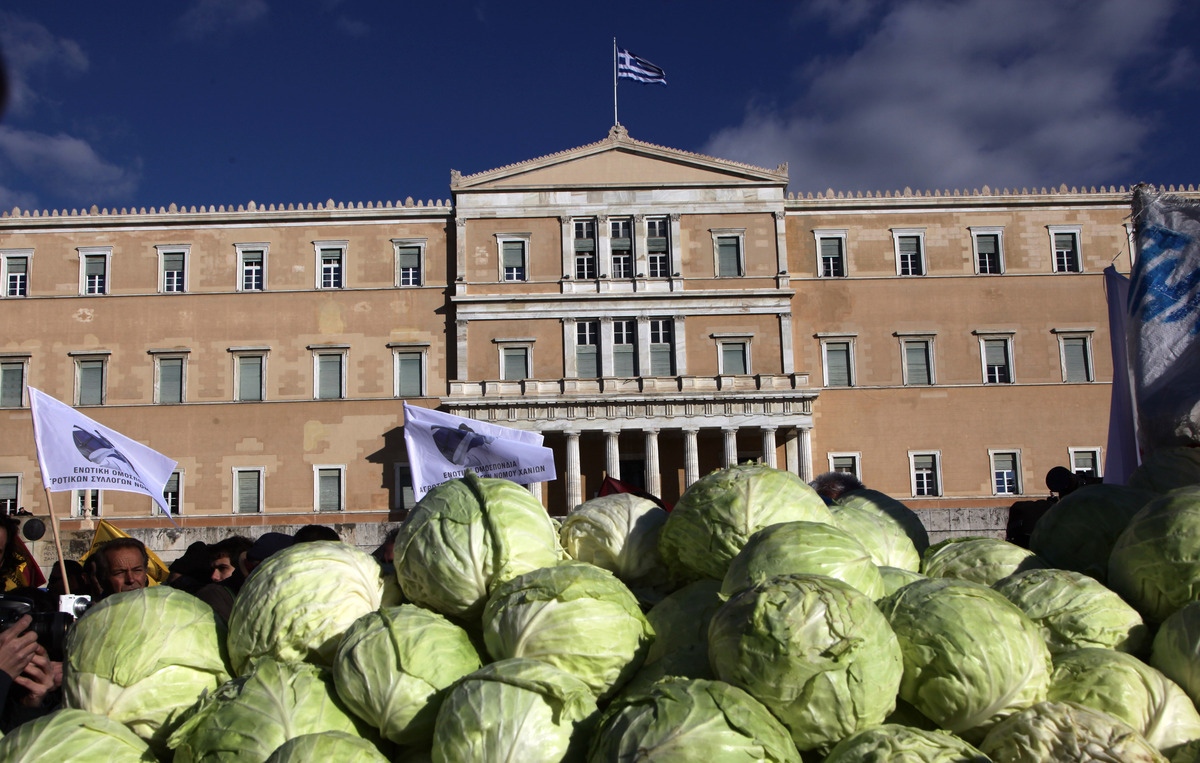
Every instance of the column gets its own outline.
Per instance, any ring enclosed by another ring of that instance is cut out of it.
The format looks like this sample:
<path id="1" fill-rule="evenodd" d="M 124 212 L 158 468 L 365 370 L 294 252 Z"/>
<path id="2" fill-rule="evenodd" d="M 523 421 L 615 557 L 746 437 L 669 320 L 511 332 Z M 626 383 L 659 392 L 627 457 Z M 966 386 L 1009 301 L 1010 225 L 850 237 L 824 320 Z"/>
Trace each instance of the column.
<path id="1" fill-rule="evenodd" d="M 797 463 L 798 469 L 796 473 L 806 482 L 810 482 L 814 478 L 813 469 L 811 447 L 811 428 L 797 428 Z"/>
<path id="2" fill-rule="evenodd" d="M 786 470 L 798 476 L 800 475 L 799 457 L 798 430 L 793 427 L 785 431 L 783 438 L 785 453 L 785 466 Z"/>
<path id="3" fill-rule="evenodd" d="M 776 232 L 777 260 L 778 273 L 782 276 L 786 276 L 789 273 L 786 231 L 786 216 L 784 212 L 781 211 L 773 213 Z"/>
<path id="4" fill-rule="evenodd" d="M 646 488 L 652 495 L 661 496 L 662 485 L 660 472 L 658 442 L 659 429 L 644 429 L 645 439 L 645 482 Z"/>
<path id="5" fill-rule="evenodd" d="M 645 214 L 637 214 L 633 216 L 631 231 L 634 257 L 634 277 L 645 277 L 648 273 L 648 268 L 646 248 L 647 234 Z"/>
<path id="6" fill-rule="evenodd" d="M 466 219 L 455 219 L 455 294 L 464 294 L 467 274 L 466 255 Z M 498 255 L 501 256 L 498 250 Z"/>
<path id="7" fill-rule="evenodd" d="M 723 427 L 722 430 L 724 437 L 724 466 L 728 467 L 737 465 L 737 448 L 736 439 L 738 427 Z"/>
<path id="8" fill-rule="evenodd" d="M 776 447 L 775 435 L 777 427 L 773 426 L 761 426 L 762 441 L 763 463 L 773 468 L 777 468 Z"/>
<path id="9" fill-rule="evenodd" d="M 567 485 L 566 484 L 567 502 L 566 511 L 571 511 L 582 502 L 579 438 L 581 434 L 577 431 L 565 431 L 567 439 L 566 457 Z"/>
<path id="10" fill-rule="evenodd" d="M 782 352 L 781 362 L 783 373 L 789 375 L 794 374 L 794 349 L 792 331 L 792 316 L 790 312 L 779 313 L 780 337 Z"/>
<path id="11" fill-rule="evenodd" d="M 543 496 L 543 491 L 542 487 L 543 483 L 539 482 L 531 483 L 526 486 L 530 493 L 540 502 L 542 502 Z"/>
<path id="12" fill-rule="evenodd" d="M 561 266 L 564 279 L 574 279 L 575 273 L 573 229 L 572 219 L 568 216 L 559 216 L 560 223 L 562 260 Z"/>
<path id="13" fill-rule="evenodd" d="M 615 431 L 606 431 L 606 469 L 607 475 L 615 479 L 620 479 L 619 429 Z"/>
<path id="14" fill-rule="evenodd" d="M 562 318 L 563 338 L 564 378 L 573 379 L 578 378 L 578 371 L 576 345 L 577 340 L 576 331 L 576 319 L 572 317 L 566 317 Z"/>
<path id="15" fill-rule="evenodd" d="M 699 479 L 698 448 L 698 429 L 694 428 L 683 428 L 685 447 L 685 489 L 695 482 Z"/>
<path id="16" fill-rule="evenodd" d="M 599 355 L 598 362 L 599 372 L 600 377 L 610 377 L 614 375 L 613 358 L 613 345 L 614 339 L 613 320 L 612 316 L 601 316 L 600 321 L 600 344 L 598 348 Z"/>
<path id="17" fill-rule="evenodd" d="M 675 374 L 678 376 L 688 376 L 686 349 L 685 317 L 682 313 L 674 315 L 672 324 L 675 360 Z"/>
<path id="18" fill-rule="evenodd" d="M 597 215 L 596 220 L 596 273 L 602 279 L 611 277 L 611 232 L 608 226 L 608 217 L 604 215 Z"/>
<path id="19" fill-rule="evenodd" d="M 457 319 L 455 323 L 456 331 L 456 352 L 454 381 L 467 381 L 468 377 L 468 339 L 467 332 L 468 320 Z M 480 378 L 487 378 L 481 372 Z"/>

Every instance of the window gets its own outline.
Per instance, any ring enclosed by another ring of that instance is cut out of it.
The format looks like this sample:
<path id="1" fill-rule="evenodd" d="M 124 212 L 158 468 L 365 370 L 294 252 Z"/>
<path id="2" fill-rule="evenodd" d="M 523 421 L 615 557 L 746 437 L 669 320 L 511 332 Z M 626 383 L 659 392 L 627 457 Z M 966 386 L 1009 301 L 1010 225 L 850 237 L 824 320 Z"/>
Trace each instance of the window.
<path id="1" fill-rule="evenodd" d="M 903 355 L 902 359 L 904 384 L 912 386 L 932 385 L 935 379 L 932 349 L 933 340 L 929 338 L 913 338 L 902 340 Z"/>
<path id="2" fill-rule="evenodd" d="M 1081 260 L 1079 244 L 1081 229 L 1077 227 L 1051 226 L 1050 231 L 1054 255 L 1054 272 L 1081 272 Z"/>
<path id="3" fill-rule="evenodd" d="M 853 370 L 853 341 L 849 338 L 822 340 L 822 347 L 824 362 L 824 385 L 828 387 L 848 387 L 854 385 Z"/>
<path id="4" fill-rule="evenodd" d="M 916 497 L 932 497 L 941 495 L 940 472 L 940 454 L 934 452 L 930 453 L 909 453 L 912 495 Z"/>
<path id="5" fill-rule="evenodd" d="M 155 402 L 161 404 L 175 404 L 184 402 L 185 394 L 185 358 L 181 356 L 160 356 L 155 358 L 156 368 L 155 393 Z"/>
<path id="6" fill-rule="evenodd" d="M 650 362 L 650 376 L 675 376 L 674 355 L 674 321 L 669 318 L 662 318 L 649 320 Z"/>
<path id="7" fill-rule="evenodd" d="M 0 361 L 0 408 L 19 408 L 24 406 L 25 376 L 26 363 L 25 359 L 14 359 L 10 358 Z"/>
<path id="8" fill-rule="evenodd" d="M 719 360 L 720 364 L 719 373 L 723 375 L 746 375 L 750 373 L 749 354 L 749 347 L 746 341 L 721 341 L 719 345 Z"/>
<path id="9" fill-rule="evenodd" d="M 1090 344 L 1090 335 L 1059 335 L 1063 381 L 1070 383 L 1085 383 L 1094 381 L 1094 370 L 1092 364 Z"/>
<path id="10" fill-rule="evenodd" d="M 849 474 L 857 478 L 861 479 L 859 466 L 860 462 L 860 453 L 828 453 L 829 470 Z"/>
<path id="11" fill-rule="evenodd" d="M 102 358 L 76 358 L 76 405 L 82 406 L 93 405 L 103 405 L 105 401 L 106 361 Z"/>
<path id="12" fill-rule="evenodd" d="M 177 471 L 172 473 L 165 484 L 163 494 L 164 501 L 172 515 L 178 515 L 181 503 L 181 482 L 180 473 Z M 161 508 L 155 503 L 155 512 L 161 512 Z"/>
<path id="13" fill-rule="evenodd" d="M 669 222 L 667 218 L 648 218 L 647 223 L 647 264 L 649 278 L 665 278 L 670 275 L 669 258 Z"/>
<path id="14" fill-rule="evenodd" d="M 528 281 L 528 267 L 527 263 L 528 243 L 527 239 L 500 239 L 501 263 L 501 273 L 503 281 Z"/>
<path id="15" fill-rule="evenodd" d="M 1002 338 L 981 338 L 981 348 L 984 365 L 984 381 L 988 384 L 1007 384 L 1013 381 L 1011 353 L 1011 338 L 1006 337 Z"/>
<path id="16" fill-rule="evenodd" d="M 102 295 L 108 293 L 108 270 L 112 247 L 85 247 L 77 249 L 80 255 L 80 295 Z"/>
<path id="17" fill-rule="evenodd" d="M 321 289 L 342 289 L 345 285 L 344 275 L 346 254 L 348 242 L 344 241 L 318 241 L 314 243 L 317 255 L 318 275 L 317 287 Z"/>
<path id="18" fill-rule="evenodd" d="M 397 273 L 396 282 L 398 286 L 420 286 L 423 282 L 423 260 L 426 243 L 426 239 L 392 239 L 395 250 Z"/>
<path id="19" fill-rule="evenodd" d="M 529 378 L 529 360 L 530 348 L 526 346 L 501 346 L 501 375 L 503 380 L 523 380 Z"/>
<path id="20" fill-rule="evenodd" d="M 3 268 L 4 296 L 9 297 L 23 297 L 28 295 L 28 277 L 29 265 L 33 250 L 11 250 L 4 252 L 2 264 Z"/>
<path id="21" fill-rule="evenodd" d="M 1101 477 L 1101 448 L 1070 448 L 1069 452 L 1073 471 L 1076 475 L 1090 479 L 1095 479 Z"/>
<path id="22" fill-rule="evenodd" d="M 426 351 L 420 348 L 404 347 L 394 347 L 395 381 L 395 396 L 404 398 L 424 396 L 425 392 L 424 368 Z"/>
<path id="23" fill-rule="evenodd" d="M 346 350 L 341 350 L 314 351 L 314 374 L 315 378 L 314 395 L 316 399 L 341 399 L 345 397 L 345 372 Z"/>
<path id="24" fill-rule="evenodd" d="M 974 248 L 976 274 L 1002 274 L 1004 270 L 1002 251 L 1002 228 L 986 227 L 971 227 L 971 232 Z"/>
<path id="25" fill-rule="evenodd" d="M 234 513 L 258 513 L 262 511 L 264 500 L 264 481 L 262 468 L 235 468 L 233 472 L 234 478 Z"/>
<path id="26" fill-rule="evenodd" d="M 72 515 L 81 517 L 100 516 L 101 512 L 103 490 L 77 490 L 72 492 Z"/>
<path id="27" fill-rule="evenodd" d="M 637 359 L 637 346 L 636 342 L 637 324 L 635 320 L 614 320 L 613 325 L 613 375 L 617 377 L 634 377 L 638 376 Z"/>
<path id="28" fill-rule="evenodd" d="M 926 271 L 924 259 L 924 229 L 892 229 L 897 267 L 897 274 L 903 276 L 924 276 Z"/>
<path id="29" fill-rule="evenodd" d="M 574 231 L 575 279 L 596 279 L 596 248 L 595 221 L 591 219 L 578 219 L 573 221 Z"/>
<path id="30" fill-rule="evenodd" d="M 411 467 L 406 463 L 396 463 L 394 471 L 393 502 L 392 510 L 411 511 L 415 506 L 417 501 L 412 481 L 412 474 Z"/>
<path id="31" fill-rule="evenodd" d="M 615 279 L 629 279 L 634 277 L 632 225 L 632 218 L 618 218 L 610 221 L 612 271 L 611 276 Z"/>
<path id="32" fill-rule="evenodd" d="M 819 260 L 818 274 L 822 277 L 845 277 L 847 273 L 845 250 L 847 232 L 843 230 L 833 231 L 815 230 L 814 234 L 816 238 Z"/>
<path id="33" fill-rule="evenodd" d="M 720 278 L 741 276 L 745 273 L 743 254 L 743 245 L 744 231 L 711 231 L 713 237 L 715 258 L 715 275 Z"/>
<path id="34" fill-rule="evenodd" d="M 239 276 L 238 291 L 261 291 L 265 289 L 265 280 L 267 248 L 267 244 L 243 244 L 237 246 Z"/>
<path id="35" fill-rule="evenodd" d="M 235 400 L 242 402 L 257 402 L 265 400 L 265 352 L 235 350 L 231 350 L 234 354 L 234 378 Z"/>
<path id="36" fill-rule="evenodd" d="M 342 511 L 344 507 L 344 466 L 318 466 L 313 468 L 315 472 L 314 505 L 317 511 Z"/>
<path id="37" fill-rule="evenodd" d="M 186 259 L 191 247 L 164 247 L 157 247 L 160 265 L 160 273 L 159 290 L 163 293 L 182 293 L 186 291 Z"/>
<path id="38" fill-rule="evenodd" d="M 577 321 L 576 326 L 576 366 L 578 378 L 594 378 L 600 376 L 599 355 L 599 321 Z"/>
<path id="39" fill-rule="evenodd" d="M 1020 483 L 1019 452 L 989 452 L 991 462 L 993 478 L 993 490 L 995 495 L 1016 495 L 1021 493 Z"/>
<path id="40" fill-rule="evenodd" d="M 0 475 L 0 515 L 14 515 L 20 507 L 20 477 L 13 475 Z"/>

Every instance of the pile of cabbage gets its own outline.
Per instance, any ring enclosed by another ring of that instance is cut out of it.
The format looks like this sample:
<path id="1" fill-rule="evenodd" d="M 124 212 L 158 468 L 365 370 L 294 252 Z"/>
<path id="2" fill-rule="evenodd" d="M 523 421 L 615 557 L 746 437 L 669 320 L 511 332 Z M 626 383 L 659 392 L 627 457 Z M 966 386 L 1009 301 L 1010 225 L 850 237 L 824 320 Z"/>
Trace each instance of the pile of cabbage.
<path id="1" fill-rule="evenodd" d="M 617 494 L 586 501 L 558 522 L 519 484 L 469 474 L 431 490 L 406 518 L 395 541 L 393 570 L 345 543 L 300 543 L 270 557 L 247 579 L 226 625 L 193 596 L 163 586 L 115 595 L 92 608 L 71 631 L 64 680 L 64 708 L 20 727 L 0 742 L 2 760 L 259 761 L 827 761 L 1200 761 L 1200 484 L 1152 459 L 1127 486 L 1089 485 L 1060 500 L 1037 524 L 1028 550 L 994 538 L 956 538 L 932 545 L 916 512 L 876 490 L 856 489 L 829 505 L 796 475 L 753 462 L 715 471 L 691 485 L 670 513 L 635 494 Z"/>

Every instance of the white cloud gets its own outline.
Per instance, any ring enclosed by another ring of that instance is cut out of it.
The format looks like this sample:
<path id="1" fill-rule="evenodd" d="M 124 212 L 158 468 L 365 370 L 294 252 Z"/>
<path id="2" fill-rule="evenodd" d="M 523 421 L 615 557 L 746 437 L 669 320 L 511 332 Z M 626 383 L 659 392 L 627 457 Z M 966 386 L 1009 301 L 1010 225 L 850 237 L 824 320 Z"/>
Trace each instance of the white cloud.
<path id="1" fill-rule="evenodd" d="M 86 204 L 103 201 L 114 202 L 132 198 L 140 178 L 139 170 L 119 166 L 101 158 L 86 141 L 67 135 L 47 135 L 0 126 L 0 165 L 8 176 L 14 170 L 29 178 L 30 184 L 44 189 L 58 197 Z M 23 205 L 37 204 L 31 192 L 9 191 L 8 195 L 20 198 Z"/>
<path id="2" fill-rule="evenodd" d="M 1041 0 L 968 0 L 952 3 L 922 0 L 878 4 L 864 0 L 852 4 L 853 14 L 837 16 L 835 31 L 855 32 L 862 44 L 845 56 L 816 60 L 798 72 L 803 91 L 784 109 L 750 105 L 742 124 L 713 134 L 703 152 L 769 167 L 788 160 L 793 190 L 876 190 L 1030 186 L 1111 182 L 1131 171 L 1141 141 L 1154 129 L 1151 120 L 1122 99 L 1121 78 L 1148 59 L 1178 0 L 1099 0 L 1046 3 Z M 810 6 L 810 11 L 834 14 L 843 5 L 825 2 Z M 1186 70 L 1191 59 L 1180 59 L 1172 71 Z"/>
<path id="3" fill-rule="evenodd" d="M 362 21 L 350 18 L 344 15 L 339 15 L 335 22 L 336 28 L 342 33 L 350 37 L 364 37 L 370 33 L 370 26 L 366 23 Z"/>
<path id="4" fill-rule="evenodd" d="M 212 37 L 220 37 L 245 30 L 254 26 L 266 18 L 269 12 L 266 0 L 195 0 L 194 4 L 178 19 L 177 28 L 186 39 L 197 41 Z"/>
<path id="5" fill-rule="evenodd" d="M 23 17 L 0 11 L 0 46 L 8 68 L 9 90 L 8 115 L 12 117 L 28 117 L 43 98 L 32 83 L 34 79 L 54 69 L 73 74 L 85 72 L 89 65 L 87 56 L 75 41 L 55 36 L 45 26 Z"/>

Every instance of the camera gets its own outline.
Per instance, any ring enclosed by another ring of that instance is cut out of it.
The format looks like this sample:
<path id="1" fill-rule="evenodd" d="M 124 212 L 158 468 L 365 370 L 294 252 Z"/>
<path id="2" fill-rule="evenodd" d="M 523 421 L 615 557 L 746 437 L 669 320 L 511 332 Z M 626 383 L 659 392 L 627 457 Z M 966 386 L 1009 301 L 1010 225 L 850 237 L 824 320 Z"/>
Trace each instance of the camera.
<path id="1" fill-rule="evenodd" d="M 6 594 L 0 594 L 0 631 L 5 631 L 17 623 L 24 615 L 29 615 L 33 620 L 28 629 L 36 633 L 38 642 L 47 652 L 51 660 L 62 661 L 67 632 L 74 620 L 90 606 L 90 596 L 59 596 L 59 611 L 40 611 L 36 608 L 32 599 Z M 63 607 L 70 608 L 64 611 Z"/>

